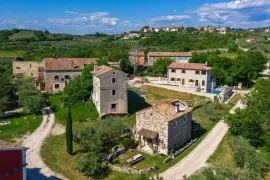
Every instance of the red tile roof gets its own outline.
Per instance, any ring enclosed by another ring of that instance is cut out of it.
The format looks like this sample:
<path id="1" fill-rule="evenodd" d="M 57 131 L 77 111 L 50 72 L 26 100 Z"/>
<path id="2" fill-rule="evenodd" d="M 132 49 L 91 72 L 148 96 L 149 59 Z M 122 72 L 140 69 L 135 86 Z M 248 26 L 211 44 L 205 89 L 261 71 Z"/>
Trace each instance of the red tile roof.
<path id="1" fill-rule="evenodd" d="M 129 55 L 132 56 L 144 56 L 144 52 L 129 52 Z"/>
<path id="2" fill-rule="evenodd" d="M 163 57 L 176 57 L 181 56 L 188 57 L 192 57 L 192 53 L 190 52 L 150 52 L 149 51 L 148 56 Z"/>
<path id="3" fill-rule="evenodd" d="M 103 66 L 99 66 L 97 71 L 95 72 L 91 72 L 94 74 L 92 75 L 98 76 L 102 75 L 114 69 L 108 66 L 102 65 Z"/>
<path id="4" fill-rule="evenodd" d="M 153 106 L 142 110 L 136 113 L 138 113 L 146 111 L 151 110 L 151 109 L 165 118 L 165 120 L 170 121 L 182 116 L 192 111 L 193 109 L 192 107 L 188 107 L 186 103 L 182 101 L 178 100 L 172 100 L 174 101 L 170 101 L 156 105 Z M 181 105 L 179 106 L 184 107 L 184 110 L 183 110 L 179 112 L 175 112 L 175 106 L 176 104 Z"/>
<path id="5" fill-rule="evenodd" d="M 44 58 L 45 69 L 46 71 L 63 70 L 81 70 L 83 69 L 85 64 L 90 64 L 95 62 L 98 58 L 54 58 Z"/>
<path id="6" fill-rule="evenodd" d="M 195 70 L 206 70 L 206 71 L 211 69 L 211 67 L 204 65 L 206 64 L 196 63 L 182 63 L 175 62 L 171 63 L 168 67 L 168 69 L 180 69 Z"/>

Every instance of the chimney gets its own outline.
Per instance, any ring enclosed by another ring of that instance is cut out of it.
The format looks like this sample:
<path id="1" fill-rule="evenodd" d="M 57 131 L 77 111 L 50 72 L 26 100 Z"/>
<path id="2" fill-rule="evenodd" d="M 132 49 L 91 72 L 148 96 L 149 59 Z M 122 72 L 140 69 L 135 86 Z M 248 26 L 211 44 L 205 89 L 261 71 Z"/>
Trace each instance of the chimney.
<path id="1" fill-rule="evenodd" d="M 54 53 L 53 52 L 52 57 L 53 59 L 57 59 L 57 55 Z"/>
<path id="2" fill-rule="evenodd" d="M 97 72 L 98 68 L 98 64 L 95 63 L 94 66 L 94 72 Z"/>
<path id="3" fill-rule="evenodd" d="M 208 66 L 208 62 L 206 60 L 205 65 L 206 66 Z"/>
<path id="4" fill-rule="evenodd" d="M 178 113 L 180 111 L 179 106 L 179 104 L 175 104 L 175 112 Z"/>

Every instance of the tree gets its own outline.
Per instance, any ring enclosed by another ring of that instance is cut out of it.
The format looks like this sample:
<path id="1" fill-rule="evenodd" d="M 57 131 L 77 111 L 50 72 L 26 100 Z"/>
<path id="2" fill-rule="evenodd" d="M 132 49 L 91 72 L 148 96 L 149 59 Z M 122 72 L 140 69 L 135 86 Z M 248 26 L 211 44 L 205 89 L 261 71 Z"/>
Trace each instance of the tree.
<path id="1" fill-rule="evenodd" d="M 71 108 L 69 104 L 68 109 L 68 111 L 66 117 L 66 140 L 67 150 L 68 154 L 72 155 L 73 151 L 73 140 L 72 127 L 72 123 Z"/>
<path id="2" fill-rule="evenodd" d="M 130 59 L 122 59 L 124 60 L 120 60 L 120 68 L 123 72 L 127 73 L 130 73 L 132 70 L 131 64 L 129 60 Z"/>
<path id="3" fill-rule="evenodd" d="M 6 73 L 0 72 L 0 95 L 1 93 L 0 100 L 0 117 L 4 115 L 4 113 L 8 108 L 9 102 L 11 99 L 13 95 L 13 88 L 14 90 L 12 83 L 11 84 L 10 79 Z"/>
<path id="4" fill-rule="evenodd" d="M 31 113 L 35 113 L 41 110 L 44 106 L 45 102 L 45 98 L 44 98 L 42 93 L 35 87 L 35 83 L 33 79 L 31 78 L 26 78 L 24 79 L 19 79 L 15 82 L 17 82 L 18 90 L 18 101 L 20 105 L 22 105 L 25 111 Z"/>
<path id="5" fill-rule="evenodd" d="M 159 76 L 163 76 L 167 75 L 167 70 L 168 66 L 172 63 L 172 60 L 169 58 L 158 58 L 156 62 L 154 62 L 153 67 L 152 65 L 151 69 L 154 75 Z"/>

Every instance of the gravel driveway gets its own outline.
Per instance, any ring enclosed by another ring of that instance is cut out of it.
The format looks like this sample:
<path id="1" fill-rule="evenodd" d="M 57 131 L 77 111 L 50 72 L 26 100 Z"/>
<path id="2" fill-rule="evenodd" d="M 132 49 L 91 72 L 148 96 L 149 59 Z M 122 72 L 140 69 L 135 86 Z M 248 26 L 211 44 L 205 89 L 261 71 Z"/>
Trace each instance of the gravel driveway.
<path id="1" fill-rule="evenodd" d="M 212 155 L 217 148 L 219 144 L 222 140 L 228 130 L 228 126 L 223 121 L 219 121 L 216 125 L 203 140 L 197 147 L 182 160 L 172 167 L 170 168 L 166 171 L 160 174 L 161 178 L 162 176 L 164 180 L 178 180 L 183 179 L 183 175 L 188 177 L 194 173 L 201 168 L 206 166 L 208 158 Z M 230 113 L 234 113 L 235 109 L 238 108 L 244 108 L 244 106 L 240 100 L 235 106 L 230 112 Z"/>
<path id="2" fill-rule="evenodd" d="M 48 179 L 52 180 L 57 179 L 67 179 L 49 169 L 42 160 L 40 154 L 40 150 L 43 143 L 53 127 L 55 121 L 55 117 L 53 112 L 48 108 L 44 108 L 43 119 L 41 125 L 36 129 L 37 130 L 25 138 L 23 142 L 23 146 L 29 148 L 26 153 L 27 153 L 27 179 L 30 180 L 41 180 L 45 179 L 48 180 Z"/>

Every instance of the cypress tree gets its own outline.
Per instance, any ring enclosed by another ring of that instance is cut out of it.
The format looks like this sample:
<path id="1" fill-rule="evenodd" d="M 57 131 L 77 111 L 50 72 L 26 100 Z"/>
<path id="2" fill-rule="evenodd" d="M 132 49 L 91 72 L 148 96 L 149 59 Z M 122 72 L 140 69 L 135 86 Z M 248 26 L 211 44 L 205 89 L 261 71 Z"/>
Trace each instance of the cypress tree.
<path id="1" fill-rule="evenodd" d="M 72 155 L 73 151 L 73 141 L 72 126 L 72 122 L 71 109 L 69 104 L 68 111 L 66 117 L 66 140 L 67 150 L 68 154 Z"/>

